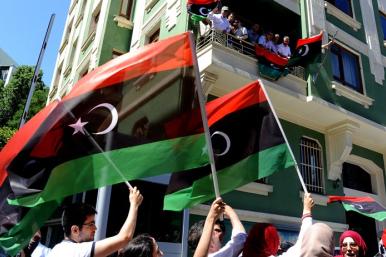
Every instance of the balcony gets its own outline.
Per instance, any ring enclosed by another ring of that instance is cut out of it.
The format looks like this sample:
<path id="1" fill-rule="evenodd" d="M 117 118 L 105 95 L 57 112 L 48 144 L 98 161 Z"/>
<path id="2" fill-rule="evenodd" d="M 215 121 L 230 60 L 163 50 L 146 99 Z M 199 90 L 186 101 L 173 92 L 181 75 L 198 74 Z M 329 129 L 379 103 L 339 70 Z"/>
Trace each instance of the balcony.
<path id="1" fill-rule="evenodd" d="M 197 44 L 197 53 L 199 68 L 201 73 L 201 77 L 204 89 L 207 95 L 209 94 L 217 96 L 221 96 L 238 88 L 254 80 L 262 78 L 259 74 L 258 67 L 258 61 L 255 54 L 255 49 L 254 45 L 248 42 L 238 39 L 232 35 L 214 31 L 208 31 L 208 33 L 198 39 Z M 267 84 L 279 86 L 279 89 L 288 90 L 294 93 L 306 96 L 307 88 L 307 83 L 305 79 L 305 75 L 304 68 L 299 66 L 289 70 L 289 75 L 282 77 L 278 80 Z"/>

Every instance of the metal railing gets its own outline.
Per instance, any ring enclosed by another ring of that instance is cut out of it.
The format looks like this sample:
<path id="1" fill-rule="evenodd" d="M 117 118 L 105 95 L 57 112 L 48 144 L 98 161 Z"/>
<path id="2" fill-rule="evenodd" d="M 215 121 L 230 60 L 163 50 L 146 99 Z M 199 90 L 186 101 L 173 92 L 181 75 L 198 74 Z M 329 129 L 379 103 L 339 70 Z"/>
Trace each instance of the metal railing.
<path id="1" fill-rule="evenodd" d="M 197 44 L 197 49 L 198 51 L 211 44 L 216 44 L 221 45 L 257 60 L 255 49 L 255 45 L 247 41 L 238 39 L 236 36 L 219 31 L 213 30 L 209 30 L 203 35 L 199 37 Z M 296 66 L 288 68 L 289 73 L 304 80 L 305 80 L 305 71 L 304 67 L 300 66 Z"/>

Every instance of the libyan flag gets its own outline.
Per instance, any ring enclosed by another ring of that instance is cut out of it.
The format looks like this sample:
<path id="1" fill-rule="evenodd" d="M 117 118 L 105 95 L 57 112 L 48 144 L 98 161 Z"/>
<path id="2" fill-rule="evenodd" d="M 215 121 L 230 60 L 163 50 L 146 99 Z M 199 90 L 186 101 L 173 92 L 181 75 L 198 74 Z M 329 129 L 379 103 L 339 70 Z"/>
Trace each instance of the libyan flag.
<path id="1" fill-rule="evenodd" d="M 185 33 L 147 46 L 135 52 L 121 56 L 96 69 L 77 82 L 72 91 L 60 101 L 53 101 L 23 126 L 0 152 L 0 246 L 10 254 L 14 254 L 29 241 L 33 234 L 44 222 L 66 196 L 85 191 L 130 180 L 200 167 L 208 163 L 208 157 L 205 151 L 205 139 L 203 134 L 186 133 L 180 137 L 172 137 L 165 130 L 165 124 L 184 113 L 197 108 L 195 68 L 191 33 Z M 185 130 L 182 125 L 177 130 Z"/>
<path id="2" fill-rule="evenodd" d="M 207 103 L 206 108 L 215 158 L 219 188 L 221 194 L 229 192 L 247 183 L 263 178 L 293 165 L 294 163 L 269 103 L 259 81 L 256 81 L 238 90 Z M 178 211 L 205 202 L 214 198 L 213 181 L 209 166 L 173 173 L 164 199 L 164 209 Z M 190 121 L 183 123 L 190 129 L 194 127 Z"/>
<path id="3" fill-rule="evenodd" d="M 288 75 L 288 68 L 296 66 L 305 66 L 315 62 L 316 58 L 320 55 L 321 51 L 321 46 L 323 34 L 322 31 L 320 34 L 307 38 L 297 40 L 297 45 L 293 55 L 292 55 L 290 59 L 284 58 L 275 53 L 268 50 L 258 45 L 255 46 L 255 52 L 258 59 L 258 66 L 259 74 L 263 77 L 267 78 L 271 80 L 278 80 L 280 77 Z"/>
<path id="4" fill-rule="evenodd" d="M 329 196 L 328 203 L 336 202 L 340 201 L 346 211 L 354 211 L 365 216 L 370 217 L 379 221 L 382 221 L 386 219 L 386 208 L 379 203 L 371 197 L 363 197 L 341 196 Z"/>
<path id="5" fill-rule="evenodd" d="M 217 7 L 218 9 L 221 2 L 217 0 L 188 0 L 187 6 L 188 10 L 191 14 L 191 19 L 195 21 L 200 21 L 204 19 L 213 9 Z"/>
<path id="6" fill-rule="evenodd" d="M 321 31 L 320 34 L 307 38 L 303 39 L 299 39 L 297 42 L 296 48 L 293 55 L 291 57 L 289 61 L 288 66 L 305 66 L 314 62 L 317 57 L 320 56 L 323 36 L 323 31 Z"/>

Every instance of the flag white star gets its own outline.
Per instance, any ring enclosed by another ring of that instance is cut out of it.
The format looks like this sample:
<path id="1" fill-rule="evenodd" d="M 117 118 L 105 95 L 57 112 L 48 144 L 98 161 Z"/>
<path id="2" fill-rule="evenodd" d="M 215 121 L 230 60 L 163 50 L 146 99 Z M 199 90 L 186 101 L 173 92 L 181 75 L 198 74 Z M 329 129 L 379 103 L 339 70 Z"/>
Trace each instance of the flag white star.
<path id="1" fill-rule="evenodd" d="M 84 135 L 85 135 L 84 128 L 84 126 L 89 122 L 83 122 L 82 123 L 81 118 L 79 118 L 76 123 L 68 125 L 70 127 L 74 128 L 74 131 L 72 135 L 77 134 L 79 132 L 80 132 Z"/>

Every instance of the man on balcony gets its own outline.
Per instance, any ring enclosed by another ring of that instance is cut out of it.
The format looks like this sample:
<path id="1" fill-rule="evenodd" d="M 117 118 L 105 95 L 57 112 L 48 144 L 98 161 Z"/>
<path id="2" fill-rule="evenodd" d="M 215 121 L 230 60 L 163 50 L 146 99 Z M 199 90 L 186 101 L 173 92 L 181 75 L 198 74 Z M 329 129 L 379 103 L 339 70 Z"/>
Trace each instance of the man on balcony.
<path id="1" fill-rule="evenodd" d="M 230 24 L 227 18 L 229 13 L 229 9 L 227 6 L 223 6 L 221 10 L 221 13 L 218 14 L 217 12 L 217 8 L 215 8 L 209 13 L 207 17 L 212 23 L 212 29 L 216 31 L 219 31 L 225 33 L 229 33 L 230 29 Z"/>
<path id="2" fill-rule="evenodd" d="M 289 45 L 289 37 L 287 36 L 285 36 L 282 43 L 278 45 L 278 48 L 277 53 L 281 56 L 289 59 L 291 55 L 291 51 Z"/>

